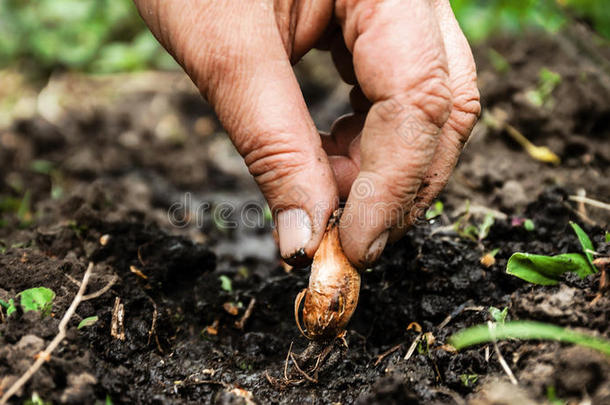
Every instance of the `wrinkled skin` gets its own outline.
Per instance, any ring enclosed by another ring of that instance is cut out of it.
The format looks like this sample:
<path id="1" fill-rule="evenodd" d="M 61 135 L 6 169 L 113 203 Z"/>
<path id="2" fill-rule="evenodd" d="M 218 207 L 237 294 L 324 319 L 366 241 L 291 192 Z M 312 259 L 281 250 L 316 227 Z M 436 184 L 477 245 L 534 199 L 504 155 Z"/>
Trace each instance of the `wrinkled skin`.
<path id="1" fill-rule="evenodd" d="M 281 255 L 294 262 L 312 258 L 323 236 L 327 221 L 341 198 L 348 200 L 339 230 L 345 254 L 359 268 L 376 260 L 388 241 L 398 239 L 445 185 L 480 111 L 475 65 L 468 45 L 453 15 L 448 0 L 221 0 L 135 0 L 142 16 L 157 38 L 184 68 L 213 107 L 265 196 L 275 215 Z M 354 113 L 337 119 L 329 134 L 319 134 L 309 114 L 291 66 L 313 47 L 329 50 L 343 80 L 354 86 L 350 96 Z M 296 218 L 304 219 L 297 229 L 289 225 L 285 211 L 299 209 Z"/>

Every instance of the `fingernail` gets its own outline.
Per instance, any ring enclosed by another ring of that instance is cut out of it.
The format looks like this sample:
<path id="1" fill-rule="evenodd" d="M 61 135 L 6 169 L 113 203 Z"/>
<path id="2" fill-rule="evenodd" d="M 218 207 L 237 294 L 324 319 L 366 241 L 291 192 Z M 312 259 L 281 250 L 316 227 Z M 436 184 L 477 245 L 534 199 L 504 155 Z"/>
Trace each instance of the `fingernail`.
<path id="1" fill-rule="evenodd" d="M 283 258 L 289 258 L 296 255 L 304 255 L 304 248 L 310 240 L 312 235 L 312 230 L 311 221 L 307 213 L 301 209 L 291 209 L 278 213 L 277 218 L 277 228 L 279 236 L 279 241 L 280 253 Z"/>
<path id="2" fill-rule="evenodd" d="M 383 251 L 385 247 L 388 240 L 389 234 L 389 230 L 385 230 L 372 242 L 369 248 L 365 257 L 366 264 L 371 264 L 377 260 Z"/>

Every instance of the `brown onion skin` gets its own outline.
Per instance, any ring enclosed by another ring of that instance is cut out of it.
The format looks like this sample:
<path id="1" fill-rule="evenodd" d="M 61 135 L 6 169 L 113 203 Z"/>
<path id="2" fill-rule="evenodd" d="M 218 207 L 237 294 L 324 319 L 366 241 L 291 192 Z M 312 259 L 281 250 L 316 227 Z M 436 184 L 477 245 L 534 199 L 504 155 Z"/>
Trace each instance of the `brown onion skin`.
<path id="1" fill-rule="evenodd" d="M 295 316 L 300 330 L 298 310 L 304 294 L 304 304 L 302 315 L 305 331 L 301 330 L 308 339 L 317 340 L 332 339 L 342 335 L 357 306 L 360 287 L 360 274 L 351 264 L 345 255 L 340 245 L 338 223 L 340 212 L 339 210 L 333 214 L 321 243 L 314 257 L 309 282 L 309 287 L 300 293 L 295 303 Z"/>

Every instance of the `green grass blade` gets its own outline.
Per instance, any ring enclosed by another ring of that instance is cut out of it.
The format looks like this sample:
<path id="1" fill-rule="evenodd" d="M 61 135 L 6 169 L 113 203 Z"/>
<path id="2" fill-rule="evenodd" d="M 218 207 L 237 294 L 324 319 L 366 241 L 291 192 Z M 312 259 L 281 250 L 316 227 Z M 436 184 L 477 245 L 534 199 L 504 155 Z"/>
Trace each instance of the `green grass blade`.
<path id="1" fill-rule="evenodd" d="M 434 202 L 434 204 L 426 211 L 425 215 L 425 219 L 428 220 L 432 219 L 442 214 L 443 212 L 444 207 L 443 203 L 439 200 L 438 200 Z"/>
<path id="2" fill-rule="evenodd" d="M 20 203 L 19 207 L 17 211 L 17 217 L 22 225 L 27 226 L 31 221 L 32 214 L 31 213 L 31 194 L 29 190 L 27 190 L 24 195 Z"/>
<path id="3" fill-rule="evenodd" d="M 595 249 L 589 237 L 579 225 L 572 221 L 570 221 L 570 225 L 571 225 L 578 238 L 581 245 L 584 253 L 589 263 L 592 268 L 593 273 L 597 273 L 597 269 L 593 263 L 594 258 L 592 253 Z"/>
<path id="4" fill-rule="evenodd" d="M 477 325 L 458 332 L 449 338 L 449 343 L 458 350 L 474 345 L 493 341 L 494 339 L 498 340 L 512 338 L 527 340 L 550 340 L 571 343 L 590 348 L 601 352 L 610 357 L 610 341 L 606 339 L 563 328 L 555 325 L 531 321 L 513 321 L 504 323 L 504 325 L 496 324 L 494 329 L 490 329 L 487 324 Z"/>
<path id="5" fill-rule="evenodd" d="M 493 214 L 489 213 L 484 217 L 483 223 L 479 226 L 478 232 L 478 239 L 479 241 L 483 240 L 488 236 L 489 232 L 495 221 Z"/>

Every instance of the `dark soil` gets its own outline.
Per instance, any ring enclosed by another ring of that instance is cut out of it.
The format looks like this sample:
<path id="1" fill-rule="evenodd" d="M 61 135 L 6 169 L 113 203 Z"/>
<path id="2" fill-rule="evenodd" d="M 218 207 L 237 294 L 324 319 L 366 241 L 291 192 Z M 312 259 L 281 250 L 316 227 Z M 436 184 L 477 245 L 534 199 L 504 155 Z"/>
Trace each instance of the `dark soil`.
<path id="1" fill-rule="evenodd" d="M 4 310 L 0 319 L 0 393 L 6 390 L 56 334 L 58 323 L 75 295 L 89 260 L 96 264 L 87 292 L 93 292 L 116 280 L 107 293 L 79 305 L 65 340 L 13 401 L 20 404 L 36 392 L 42 399 L 59 403 L 153 403 L 425 403 L 523 404 L 544 402 L 554 389 L 556 397 L 569 402 L 590 399 L 593 404 L 610 404 L 610 361 L 593 350 L 553 342 L 512 340 L 499 342 L 499 348 L 519 382 L 519 387 L 510 386 L 491 346 L 481 345 L 455 353 L 445 345 L 450 335 L 469 326 L 490 321 L 488 307 L 509 308 L 509 319 L 535 320 L 578 329 L 610 338 L 610 296 L 597 298 L 600 274 L 582 280 L 570 274 L 557 286 L 533 286 L 505 273 L 507 259 L 516 251 L 549 254 L 582 251 L 568 221 L 581 223 L 601 255 L 610 253 L 610 246 L 603 241 L 609 212 L 588 206 L 584 215 L 569 197 L 583 187 L 590 198 L 608 201 L 610 194 L 610 127 L 610 95 L 607 76 L 590 55 L 561 36 L 552 40 L 537 36 L 522 40 L 499 40 L 476 50 L 484 109 L 503 108 L 509 121 L 537 145 L 547 145 L 563 159 L 558 168 L 533 160 L 503 132 L 491 130 L 482 122 L 478 125 L 453 178 L 441 198 L 445 205 L 444 215 L 412 229 L 403 240 L 388 248 L 377 265 L 363 273 L 360 303 L 346 333 L 347 348 L 336 347 L 318 373 L 318 382 L 285 383 L 284 369 L 289 347 L 301 353 L 309 343 L 297 330 L 293 315 L 294 298 L 307 283 L 308 269 L 286 271 L 278 259 L 258 192 L 209 110 L 181 75 L 156 73 L 102 78 L 68 76 L 53 78 L 42 94 L 54 101 L 39 102 L 38 110 L 17 116 L 0 133 L 0 298 L 6 301 L 25 289 L 44 285 L 57 293 L 50 318 L 18 308 L 8 319 Z M 321 126 L 327 125 L 328 111 L 345 111 L 345 93 L 317 79 L 312 60 L 299 67 L 308 100 Z M 538 108 L 524 101 L 523 92 L 536 87 L 541 66 L 560 73 L 562 80 L 552 94 L 554 105 Z M 459 217 L 469 199 L 472 224 L 480 224 L 487 211 L 498 215 L 487 237 L 479 243 L 457 235 L 450 225 Z M 124 341 L 111 336 L 113 308 L 117 299 L 124 305 Z M 418 333 L 412 321 L 434 337 L 427 348 L 420 344 L 409 359 L 404 357 Z M 238 215 L 250 206 L 260 224 L 254 229 L 242 226 Z M 499 71 L 489 58 L 492 47 L 508 61 L 509 69 Z M 480 262 L 481 256 L 496 248 L 495 264 L 485 268 Z M 235 325 L 253 299 L 253 309 L 242 330 Z M 94 325 L 77 330 L 80 320 L 93 315 L 100 317 Z M 526 217 L 532 219 L 536 229 L 527 232 L 521 224 Z M 595 55 L 603 58 L 608 50 L 594 48 Z M 299 376 L 290 362 L 289 377 Z"/>

